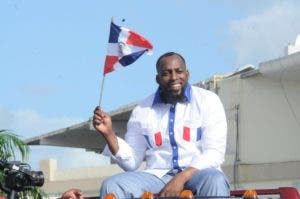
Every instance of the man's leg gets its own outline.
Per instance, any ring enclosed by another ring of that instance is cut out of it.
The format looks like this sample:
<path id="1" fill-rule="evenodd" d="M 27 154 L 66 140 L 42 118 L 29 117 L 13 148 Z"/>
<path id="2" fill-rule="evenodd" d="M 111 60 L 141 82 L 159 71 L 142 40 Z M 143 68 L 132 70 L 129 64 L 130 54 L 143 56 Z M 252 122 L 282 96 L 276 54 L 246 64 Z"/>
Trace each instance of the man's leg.
<path id="1" fill-rule="evenodd" d="M 117 198 L 121 198 L 140 197 L 143 193 L 147 191 L 147 192 L 158 193 L 165 185 L 165 183 L 154 175 L 144 172 L 140 172 L 136 171 L 138 172 L 126 172 L 115 175 L 108 178 L 103 181 L 100 191 L 100 198 L 103 199 L 105 195 L 109 193 L 113 193 Z"/>
<path id="2" fill-rule="evenodd" d="M 229 196 L 230 194 L 230 187 L 227 179 L 224 173 L 216 169 L 212 168 L 208 168 L 200 171 L 194 175 L 191 179 L 187 181 L 185 185 L 185 189 L 188 189 L 192 191 L 195 195 L 200 196 Z"/>

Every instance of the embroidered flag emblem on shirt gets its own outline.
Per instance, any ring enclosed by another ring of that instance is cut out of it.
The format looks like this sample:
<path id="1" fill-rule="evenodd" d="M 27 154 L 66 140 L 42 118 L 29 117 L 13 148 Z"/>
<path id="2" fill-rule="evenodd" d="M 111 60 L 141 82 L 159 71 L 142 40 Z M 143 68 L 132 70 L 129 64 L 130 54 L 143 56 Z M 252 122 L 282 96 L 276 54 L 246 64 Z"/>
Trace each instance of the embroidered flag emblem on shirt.
<path id="1" fill-rule="evenodd" d="M 160 132 L 158 132 L 154 134 L 155 140 L 155 142 L 157 146 L 161 146 L 162 144 L 162 136 Z"/>
<path id="2" fill-rule="evenodd" d="M 112 22 L 111 21 L 109 40 L 108 46 L 107 53 L 104 66 L 104 75 L 115 70 L 119 66 L 126 66 L 131 64 L 134 62 L 142 55 L 146 52 L 150 55 L 153 48 L 152 44 L 146 39 L 142 36 L 126 28 L 117 25 Z"/>
<path id="3" fill-rule="evenodd" d="M 189 127 L 185 127 L 184 125 L 183 130 L 183 139 L 187 141 L 190 141 L 190 128 Z"/>

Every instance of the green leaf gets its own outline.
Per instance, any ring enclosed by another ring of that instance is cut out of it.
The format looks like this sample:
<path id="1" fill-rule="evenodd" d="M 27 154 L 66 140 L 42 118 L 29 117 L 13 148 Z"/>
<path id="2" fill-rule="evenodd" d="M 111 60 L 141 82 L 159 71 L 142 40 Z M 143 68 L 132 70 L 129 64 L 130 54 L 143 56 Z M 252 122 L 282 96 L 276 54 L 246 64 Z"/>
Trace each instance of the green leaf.
<path id="1" fill-rule="evenodd" d="M 9 130 L 7 130 L 3 129 L 5 130 L 0 130 L 0 158 L 3 159 L 7 160 L 11 159 L 15 160 L 17 152 L 18 154 L 19 152 L 23 161 L 27 159 L 29 152 L 29 148 L 19 137 L 19 136 L 13 133 Z"/>

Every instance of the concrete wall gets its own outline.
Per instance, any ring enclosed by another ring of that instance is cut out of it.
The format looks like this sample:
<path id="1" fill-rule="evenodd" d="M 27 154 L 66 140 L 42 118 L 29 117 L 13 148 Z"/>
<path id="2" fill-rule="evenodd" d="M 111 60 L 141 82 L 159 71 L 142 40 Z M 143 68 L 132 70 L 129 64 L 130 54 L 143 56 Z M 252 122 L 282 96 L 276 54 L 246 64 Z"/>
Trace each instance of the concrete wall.
<path id="1" fill-rule="evenodd" d="M 58 170 L 57 168 L 57 164 L 56 160 L 52 159 L 50 160 L 44 160 L 40 161 L 40 170 L 44 171 L 45 178 L 45 182 L 42 188 L 50 197 L 59 197 L 62 193 L 68 189 L 73 188 L 78 188 L 83 191 L 85 196 L 98 196 L 99 188 L 101 184 L 102 180 L 111 175 L 116 174 L 123 171 L 116 165 L 112 165 L 95 167 L 77 168 Z"/>
<path id="2" fill-rule="evenodd" d="M 300 147 L 299 143 L 300 137 L 300 80 L 286 80 L 269 77 L 259 73 L 250 76 L 244 77 L 240 75 L 235 75 L 222 79 L 217 85 L 218 89 L 218 93 L 224 105 L 226 113 L 228 126 L 228 135 L 226 157 L 226 161 L 224 165 L 224 170 L 229 177 L 234 188 L 244 188 L 244 186 L 251 186 L 255 187 L 261 185 L 274 188 L 280 184 L 287 186 L 294 186 L 300 189 Z M 289 182 L 284 185 L 284 182 Z"/>

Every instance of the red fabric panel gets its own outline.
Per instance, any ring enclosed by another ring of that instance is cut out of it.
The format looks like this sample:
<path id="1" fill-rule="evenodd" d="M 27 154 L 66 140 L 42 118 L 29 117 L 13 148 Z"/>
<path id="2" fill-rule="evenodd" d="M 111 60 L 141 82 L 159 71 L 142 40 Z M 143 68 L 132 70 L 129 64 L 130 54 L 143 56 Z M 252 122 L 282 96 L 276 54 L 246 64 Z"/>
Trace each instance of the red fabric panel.
<path id="1" fill-rule="evenodd" d="M 184 126 L 183 129 L 183 139 L 187 141 L 190 141 L 190 128 Z"/>
<path id="2" fill-rule="evenodd" d="M 155 133 L 155 142 L 157 146 L 161 146 L 162 142 L 162 137 L 160 132 L 156 132 L 158 133 Z"/>

